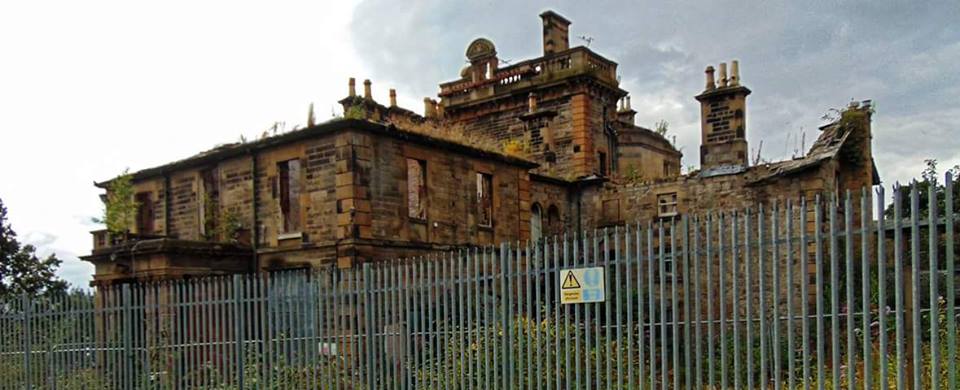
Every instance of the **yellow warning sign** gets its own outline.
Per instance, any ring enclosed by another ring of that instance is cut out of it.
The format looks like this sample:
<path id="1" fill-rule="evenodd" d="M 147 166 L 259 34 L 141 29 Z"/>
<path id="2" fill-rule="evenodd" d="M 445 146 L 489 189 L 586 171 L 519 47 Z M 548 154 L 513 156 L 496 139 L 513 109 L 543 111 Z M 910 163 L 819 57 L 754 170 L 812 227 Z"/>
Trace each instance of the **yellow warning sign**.
<path id="1" fill-rule="evenodd" d="M 581 288 L 581 285 L 574 274 L 572 270 L 567 272 L 567 275 L 564 280 L 561 287 L 563 289 L 577 289 Z"/>
<path id="2" fill-rule="evenodd" d="M 605 269 L 602 267 L 593 267 L 589 268 L 579 268 L 562 270 L 560 274 L 563 277 L 559 280 L 560 294 L 560 301 L 564 304 L 604 302 L 605 298 Z"/>

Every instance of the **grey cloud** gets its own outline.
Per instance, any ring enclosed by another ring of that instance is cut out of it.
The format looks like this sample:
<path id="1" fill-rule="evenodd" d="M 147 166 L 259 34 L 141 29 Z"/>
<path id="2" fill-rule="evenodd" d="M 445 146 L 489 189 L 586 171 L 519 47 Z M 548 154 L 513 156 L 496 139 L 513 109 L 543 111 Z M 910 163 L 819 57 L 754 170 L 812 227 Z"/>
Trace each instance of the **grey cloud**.
<path id="1" fill-rule="evenodd" d="M 32 245 L 36 248 L 44 248 L 51 245 L 59 238 L 55 235 L 47 232 L 29 232 L 23 237 L 22 241 L 26 244 Z"/>
<path id="2" fill-rule="evenodd" d="M 454 78 L 463 64 L 463 51 L 471 40 L 479 35 L 493 39 L 502 58 L 517 60 L 540 54 L 539 12 L 550 7 L 571 19 L 571 44 L 585 44 L 576 36 L 585 35 L 595 39 L 590 48 L 618 62 L 624 88 L 631 92 L 639 123 L 651 127 L 656 120 L 667 119 L 685 152 L 684 164 L 698 164 L 699 123 L 695 96 L 703 87 L 702 69 L 707 65 L 739 58 L 743 80 L 754 92 L 749 101 L 748 136 L 753 149 L 763 140 L 763 157 L 774 160 L 788 158 L 803 131 L 807 148 L 817 135 L 821 115 L 852 100 L 873 99 L 879 108 L 874 123 L 874 149 L 881 174 L 886 182 L 909 179 L 921 171 L 924 158 L 953 159 L 958 147 L 953 124 L 960 122 L 960 113 L 953 106 L 960 93 L 960 2 L 792 2 L 780 1 L 752 3 L 731 0 L 707 3 L 690 1 L 650 4 L 627 2 L 560 2 L 558 6 L 539 2 L 510 3 L 499 1 L 463 4 L 435 0 L 411 5 L 379 0 L 366 0 L 357 7 L 351 33 L 359 56 L 377 77 L 390 79 L 404 89 L 424 96 L 436 94 L 437 83 Z"/>

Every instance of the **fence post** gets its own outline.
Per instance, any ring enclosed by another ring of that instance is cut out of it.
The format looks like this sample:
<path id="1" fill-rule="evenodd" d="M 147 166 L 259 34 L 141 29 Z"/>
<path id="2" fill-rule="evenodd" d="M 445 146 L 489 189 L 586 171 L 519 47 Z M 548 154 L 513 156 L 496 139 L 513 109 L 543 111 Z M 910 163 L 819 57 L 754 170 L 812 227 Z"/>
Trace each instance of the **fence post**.
<path id="1" fill-rule="evenodd" d="M 32 388 L 31 367 L 31 354 L 32 348 L 31 337 L 32 333 L 30 316 L 31 306 L 29 296 L 24 292 L 21 297 L 22 312 L 24 324 L 24 341 L 23 345 L 24 351 L 24 360 L 23 358 L 25 387 L 27 389 Z"/>
<path id="2" fill-rule="evenodd" d="M 502 355 L 501 370 L 502 374 L 503 388 L 511 388 L 510 368 L 510 355 L 512 352 L 510 346 L 511 339 L 508 331 L 509 327 L 510 315 L 509 300 L 510 289 L 509 289 L 507 272 L 508 268 L 508 247 L 506 243 L 502 243 L 500 249 L 500 271 L 501 301 L 502 315 L 501 313 Z"/>
<path id="3" fill-rule="evenodd" d="M 372 298 L 373 290 L 371 267 L 369 262 L 363 262 L 364 304 L 364 323 L 366 338 L 366 342 L 364 346 L 366 353 L 366 362 L 365 366 L 368 371 L 366 376 L 367 382 L 367 388 L 373 389 L 375 384 L 373 373 L 370 368 L 374 366 L 374 341 L 373 308 L 371 304 Z"/>
<path id="4" fill-rule="evenodd" d="M 238 274 L 233 274 L 233 281 L 234 311 L 234 329 L 236 361 L 237 382 L 239 390 L 245 388 L 244 371 L 245 364 L 244 360 L 245 356 L 244 343 L 245 334 L 244 329 L 245 324 L 242 322 L 244 317 L 243 296 L 242 276 Z"/>
<path id="5" fill-rule="evenodd" d="M 132 321 L 131 312 L 132 310 L 130 284 L 122 284 L 122 304 L 123 316 L 122 320 L 124 324 L 123 328 L 123 345 L 125 361 L 124 366 L 125 375 L 123 375 L 123 380 L 125 388 L 129 389 L 133 388 L 133 360 L 134 360 L 131 335 Z"/>

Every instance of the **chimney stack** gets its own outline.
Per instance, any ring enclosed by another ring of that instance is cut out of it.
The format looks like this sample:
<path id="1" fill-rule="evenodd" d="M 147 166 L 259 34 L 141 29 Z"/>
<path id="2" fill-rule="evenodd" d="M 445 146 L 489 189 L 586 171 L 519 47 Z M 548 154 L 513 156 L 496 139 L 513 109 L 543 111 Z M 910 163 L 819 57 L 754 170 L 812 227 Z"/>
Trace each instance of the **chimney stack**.
<path id="1" fill-rule="evenodd" d="M 619 109 L 616 113 L 616 116 L 619 121 L 625 123 L 632 125 L 635 125 L 635 117 L 636 111 L 633 110 L 631 106 L 631 97 L 627 96 L 620 100 L 620 105 Z"/>
<path id="2" fill-rule="evenodd" d="M 710 66 L 706 67 L 706 83 L 705 90 L 695 98 L 701 103 L 701 133 L 700 160 L 703 173 L 709 175 L 720 172 L 730 172 L 743 169 L 749 166 L 748 154 L 749 150 L 746 135 L 746 98 L 752 92 L 740 83 L 739 66 L 738 61 L 731 61 L 731 73 L 728 79 L 727 63 L 719 63 L 719 80 L 714 81 L 714 68 Z"/>
<path id="3" fill-rule="evenodd" d="M 554 12 L 549 10 L 539 15 L 541 16 L 543 27 L 543 54 L 547 55 L 567 50 L 569 47 L 569 26 L 571 22 L 562 16 Z"/>
<path id="4" fill-rule="evenodd" d="M 365 78 L 364 83 L 364 99 L 368 100 L 372 100 L 371 84 L 372 84 L 370 80 Z"/>
<path id="5" fill-rule="evenodd" d="M 356 96 L 356 82 L 355 78 L 351 77 L 348 82 L 349 89 L 348 92 L 348 96 L 352 98 Z"/>
<path id="6" fill-rule="evenodd" d="M 723 88 L 728 86 L 727 69 L 727 64 L 725 63 L 720 63 L 719 66 L 719 87 Z"/>
<path id="7" fill-rule="evenodd" d="M 390 89 L 389 92 L 389 101 L 390 107 L 395 107 L 397 106 L 396 97 L 396 90 L 394 89 Z"/>
<path id="8" fill-rule="evenodd" d="M 430 99 L 429 97 L 425 97 L 423 101 L 424 103 L 424 118 L 434 118 L 436 115 L 436 106 L 435 102 Z"/>
<path id="9" fill-rule="evenodd" d="M 707 66 L 705 72 L 706 76 L 706 80 L 705 91 L 713 90 L 716 88 L 715 75 L 714 76 L 715 70 L 713 66 Z"/>
<path id="10" fill-rule="evenodd" d="M 731 63 L 731 73 L 729 81 L 730 86 L 739 86 L 739 64 L 737 60 L 733 60 Z"/>

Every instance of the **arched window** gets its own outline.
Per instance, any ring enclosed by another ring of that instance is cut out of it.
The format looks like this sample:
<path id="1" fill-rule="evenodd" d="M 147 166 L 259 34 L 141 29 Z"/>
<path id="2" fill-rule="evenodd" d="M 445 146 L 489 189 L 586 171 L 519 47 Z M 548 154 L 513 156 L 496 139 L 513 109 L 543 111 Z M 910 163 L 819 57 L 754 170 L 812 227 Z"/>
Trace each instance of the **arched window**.
<path id="1" fill-rule="evenodd" d="M 531 238 L 533 241 L 537 241 L 541 239 L 542 235 L 542 208 L 538 203 L 534 203 L 531 207 Z"/>

